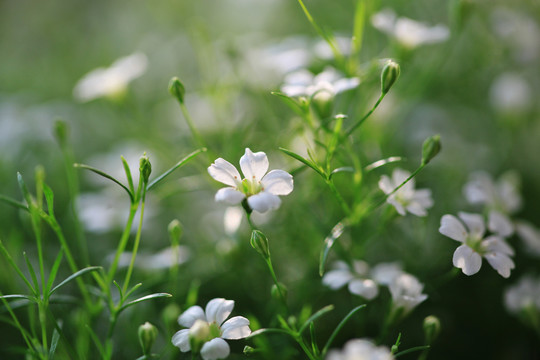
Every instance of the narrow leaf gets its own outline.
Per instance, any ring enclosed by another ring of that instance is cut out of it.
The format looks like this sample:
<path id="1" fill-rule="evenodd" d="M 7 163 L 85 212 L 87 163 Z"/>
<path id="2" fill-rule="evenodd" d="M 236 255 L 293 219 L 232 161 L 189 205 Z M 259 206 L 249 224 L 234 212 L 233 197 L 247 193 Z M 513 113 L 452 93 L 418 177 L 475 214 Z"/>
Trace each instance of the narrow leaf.
<path id="1" fill-rule="evenodd" d="M 60 250 L 54 263 L 50 273 L 49 275 L 49 279 L 47 285 L 46 293 L 48 293 L 52 287 L 53 284 L 60 266 L 63 256 L 63 250 L 61 247 Z"/>
<path id="2" fill-rule="evenodd" d="M 128 194 L 132 202 L 134 201 L 133 193 L 124 185 L 118 180 L 112 176 L 96 168 L 89 166 L 90 165 L 80 164 L 77 163 L 73 165 L 75 166 L 75 167 L 84 169 L 89 170 L 103 177 L 112 181 L 122 187 Z"/>
<path id="3" fill-rule="evenodd" d="M 200 148 L 191 153 L 185 157 L 172 167 L 164 173 L 152 181 L 147 187 L 147 191 L 149 190 L 160 182 L 174 171 L 184 165 L 192 159 L 199 154 L 203 152 L 206 152 L 208 150 L 205 148 Z"/>
<path id="4" fill-rule="evenodd" d="M 144 301 L 150 300 L 155 298 L 168 297 L 172 297 L 172 295 L 167 293 L 156 293 L 154 294 L 148 295 L 132 301 L 122 306 L 118 312 L 119 313 L 129 307 L 137 304 Z"/>
<path id="5" fill-rule="evenodd" d="M 127 298 L 141 286 L 142 286 L 142 283 L 139 283 L 135 285 L 128 291 L 126 293 L 124 296 L 126 298 Z"/>
<path id="6" fill-rule="evenodd" d="M 322 249 L 320 259 L 319 272 L 320 276 L 323 276 L 325 266 L 329 252 L 332 247 L 337 239 L 342 235 L 345 229 L 345 225 L 344 221 L 341 221 L 335 225 L 332 230 L 330 234 L 325 238 L 323 250 Z"/>
<path id="7" fill-rule="evenodd" d="M 28 189 L 20 173 L 17 173 L 17 179 L 19 186 L 20 189 L 29 207 L 33 202 L 33 201 Z"/>
<path id="8" fill-rule="evenodd" d="M 352 167 L 339 167 L 341 168 L 337 168 L 332 171 L 329 177 L 330 177 L 330 179 L 334 176 L 332 175 L 342 172 L 348 172 L 355 173 L 355 169 Z"/>
<path id="9" fill-rule="evenodd" d="M 70 276 L 63 281 L 55 287 L 50 291 L 49 295 L 53 293 L 61 287 L 68 283 L 69 282 L 87 273 L 101 269 L 103 267 L 97 266 L 92 266 L 80 270 Z"/>
<path id="10" fill-rule="evenodd" d="M 32 293 L 33 293 L 36 297 L 38 293 L 38 289 L 33 287 L 32 285 L 22 272 L 20 269 L 11 257 L 4 245 L 2 241 L 0 239 L 0 251 L 6 259 L 14 269 L 22 280 L 23 280 Z"/>
<path id="11" fill-rule="evenodd" d="M 2 201 L 8 204 L 21 209 L 28 211 L 28 206 L 23 203 L 6 196 L 0 194 L 0 201 Z"/>
<path id="12" fill-rule="evenodd" d="M 335 309 L 334 305 L 327 305 L 319 310 L 309 318 L 308 319 L 302 326 L 299 330 L 299 334 L 301 334 L 309 325 L 320 317 L 331 311 Z"/>
<path id="13" fill-rule="evenodd" d="M 261 334 L 270 333 L 280 333 L 290 335 L 290 334 L 291 333 L 286 330 L 275 328 L 262 328 L 251 333 L 247 338 L 251 338 L 257 336 Z"/>
<path id="14" fill-rule="evenodd" d="M 326 174 L 311 160 L 309 160 L 305 158 L 298 154 L 294 153 L 294 152 L 287 149 L 283 148 L 280 147 L 279 150 L 299 161 L 316 171 L 316 172 L 326 180 Z"/>
<path id="15" fill-rule="evenodd" d="M 44 183 L 43 184 L 43 190 L 45 197 L 49 215 L 54 218 L 54 195 L 52 190 L 49 186 Z"/>
<path id="16" fill-rule="evenodd" d="M 23 252 L 23 256 L 27 265 L 27 267 L 30 273 L 32 281 L 33 281 L 34 287 L 36 291 L 36 294 L 39 293 L 39 287 L 37 278 L 34 269 L 27 256 L 25 252 Z"/>
<path id="17" fill-rule="evenodd" d="M 423 346 L 419 346 L 408 349 L 400 352 L 394 355 L 394 357 L 399 357 L 403 355 L 409 354 L 409 353 L 417 351 L 421 351 L 425 350 L 430 349 L 430 345 L 425 345 Z"/>
<path id="18" fill-rule="evenodd" d="M 28 300 L 32 302 L 36 302 L 36 299 L 33 297 L 27 295 L 21 294 L 12 294 L 8 295 L 4 295 L 0 296 L 1 299 L 23 299 Z"/>
<path id="19" fill-rule="evenodd" d="M 128 183 L 129 188 L 133 194 L 135 192 L 134 187 L 133 180 L 132 176 L 131 171 L 128 164 L 126 160 L 122 155 L 121 158 L 121 159 L 124 169 Z"/>
<path id="20" fill-rule="evenodd" d="M 364 304 L 359 306 L 358 306 L 351 310 L 343 319 L 338 325 L 333 332 L 329 338 L 323 349 L 321 353 L 323 355 L 325 355 L 332 343 L 335 338 L 339 332 L 345 324 L 355 313 L 364 308 L 368 305 Z"/>
<path id="21" fill-rule="evenodd" d="M 278 92 L 271 92 L 271 94 L 276 96 L 282 99 L 284 103 L 288 106 L 298 115 L 303 116 L 305 113 L 305 109 L 293 98 L 288 96 L 288 95 Z"/>
<path id="22" fill-rule="evenodd" d="M 398 156 L 394 156 L 388 158 L 379 160 L 365 167 L 365 171 L 369 172 L 375 169 L 391 163 L 402 161 L 405 159 L 403 158 Z"/>
<path id="23" fill-rule="evenodd" d="M 60 335 L 57 329 L 55 328 L 53 332 L 50 348 L 49 353 L 49 358 L 53 360 L 54 356 L 60 337 Z"/>

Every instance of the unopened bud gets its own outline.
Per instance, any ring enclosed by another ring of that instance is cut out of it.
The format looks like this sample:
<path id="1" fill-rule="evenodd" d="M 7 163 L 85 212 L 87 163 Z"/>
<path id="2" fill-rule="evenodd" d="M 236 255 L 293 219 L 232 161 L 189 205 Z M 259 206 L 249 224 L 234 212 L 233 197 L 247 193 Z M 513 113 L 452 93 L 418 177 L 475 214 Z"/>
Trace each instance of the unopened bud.
<path id="1" fill-rule="evenodd" d="M 169 85 L 169 91 L 180 103 L 184 103 L 185 88 L 184 87 L 182 83 L 177 77 L 174 77 L 170 80 Z"/>
<path id="2" fill-rule="evenodd" d="M 180 240 L 183 233 L 183 227 L 179 220 L 175 219 L 169 223 L 168 227 L 168 231 L 171 242 L 174 245 L 178 244 Z"/>
<path id="3" fill-rule="evenodd" d="M 243 350 L 243 353 L 248 356 L 257 352 L 257 350 L 250 346 L 245 346 Z"/>
<path id="4" fill-rule="evenodd" d="M 281 283 L 279 283 L 279 289 L 278 286 L 276 284 L 272 285 L 271 290 L 271 296 L 276 299 L 281 300 L 279 301 L 283 300 L 282 297 L 286 299 L 287 297 L 287 288 Z"/>
<path id="5" fill-rule="evenodd" d="M 143 351 L 143 354 L 146 355 L 150 354 L 153 344 L 157 336 L 158 332 L 157 328 L 149 322 L 145 322 L 143 325 L 139 326 L 138 333 L 139 341 Z"/>
<path id="6" fill-rule="evenodd" d="M 252 233 L 250 242 L 252 247 L 265 259 L 269 259 L 270 255 L 268 241 L 267 237 L 261 231 L 257 230 L 253 230 Z"/>
<path id="7" fill-rule="evenodd" d="M 206 341 L 208 341 L 211 336 L 211 332 L 210 325 L 205 320 L 197 319 L 191 327 L 188 333 L 190 345 L 191 349 L 195 354 L 200 352 L 200 350 Z"/>
<path id="8" fill-rule="evenodd" d="M 423 144 L 422 151 L 422 166 L 427 164 L 441 151 L 440 135 L 433 135 L 425 140 Z"/>
<path id="9" fill-rule="evenodd" d="M 67 125 L 66 122 L 61 120 L 57 120 L 54 124 L 54 134 L 56 138 L 60 145 L 66 144 L 65 143 L 67 139 L 68 130 L 69 130 Z"/>
<path id="10" fill-rule="evenodd" d="M 152 170 L 151 164 L 149 159 L 146 155 L 146 153 L 144 153 L 142 157 L 140 159 L 140 166 L 139 168 L 142 179 L 144 183 L 148 183 L 148 180 Z"/>
<path id="11" fill-rule="evenodd" d="M 433 341 L 437 338 L 439 334 L 441 329 L 441 325 L 439 319 L 436 317 L 432 315 L 425 317 L 423 324 L 424 333 L 426 342 L 426 344 L 432 344 Z"/>
<path id="12" fill-rule="evenodd" d="M 381 74 L 381 90 L 382 94 L 386 94 L 390 89 L 398 78 L 400 74 L 400 65 L 393 61 L 391 59 L 384 67 Z"/>
<path id="13" fill-rule="evenodd" d="M 321 119 L 325 119 L 331 116 L 333 110 L 334 104 L 334 93 L 332 89 L 321 89 L 314 94 L 311 100 L 311 104 L 313 105 L 313 108 L 317 114 Z"/>

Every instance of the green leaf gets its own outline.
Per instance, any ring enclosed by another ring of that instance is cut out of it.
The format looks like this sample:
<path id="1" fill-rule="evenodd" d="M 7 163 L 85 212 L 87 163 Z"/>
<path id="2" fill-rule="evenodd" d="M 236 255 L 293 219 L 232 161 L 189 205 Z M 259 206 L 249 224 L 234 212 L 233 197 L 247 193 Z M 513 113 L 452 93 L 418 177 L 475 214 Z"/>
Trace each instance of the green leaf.
<path id="1" fill-rule="evenodd" d="M 28 300 L 35 303 L 36 301 L 37 300 L 33 297 L 28 295 L 20 294 L 11 294 L 9 295 L 4 295 L 0 296 L 0 299 L 7 299 L 5 300 L 12 299 L 21 299 Z"/>
<path id="2" fill-rule="evenodd" d="M 118 180 L 112 176 L 96 168 L 83 164 L 75 163 L 74 166 L 75 167 L 84 169 L 89 170 L 103 177 L 112 181 L 122 187 L 128 194 L 132 202 L 134 201 L 134 197 L 132 192 L 124 185 Z"/>
<path id="3" fill-rule="evenodd" d="M 129 188 L 133 194 L 135 192 L 134 187 L 132 175 L 128 164 L 126 160 L 122 155 L 121 158 L 121 159 L 124 169 L 128 183 Z"/>
<path id="4" fill-rule="evenodd" d="M 6 259 L 25 283 L 32 293 L 36 296 L 38 295 L 38 288 L 34 288 L 30 282 L 25 276 L 17 265 L 11 257 L 4 245 L 2 241 L 0 239 L 0 251 Z"/>
<path id="5" fill-rule="evenodd" d="M 312 323 L 320 317 L 331 311 L 335 309 L 334 305 L 327 305 L 319 310 L 309 318 L 308 319 L 302 326 L 297 333 L 302 334 L 305 329 Z"/>
<path id="6" fill-rule="evenodd" d="M 279 150 L 299 161 L 316 171 L 318 174 L 326 180 L 327 179 L 326 175 L 322 169 L 316 164 L 311 160 L 309 160 L 305 158 L 298 154 L 297 154 L 290 150 L 283 148 L 280 147 Z"/>
<path id="7" fill-rule="evenodd" d="M 280 333 L 290 335 L 290 333 L 289 331 L 277 328 L 261 328 L 263 329 L 259 329 L 251 333 L 247 338 L 251 338 L 262 334 L 269 333 Z"/>
<path id="8" fill-rule="evenodd" d="M 375 169 L 391 163 L 402 161 L 405 159 L 403 158 L 398 156 L 394 156 L 388 158 L 379 160 L 365 167 L 365 171 L 369 172 Z"/>
<path id="9" fill-rule="evenodd" d="M 55 279 L 60 265 L 63 257 L 63 252 L 62 248 L 61 248 L 54 263 L 50 273 L 47 285 L 46 293 L 48 293 L 52 287 L 53 284 Z"/>
<path id="10" fill-rule="evenodd" d="M 319 272 L 320 276 L 323 276 L 325 266 L 329 252 L 332 247 L 337 239 L 343 234 L 346 225 L 344 221 L 342 220 L 334 226 L 329 235 L 325 238 L 323 250 L 322 249 L 320 259 Z"/>
<path id="11" fill-rule="evenodd" d="M 57 329 L 55 328 L 53 332 L 51 343 L 49 351 L 49 358 L 53 360 L 54 356 L 60 337 L 60 335 Z"/>
<path id="12" fill-rule="evenodd" d="M 191 153 L 185 157 L 172 167 L 161 175 L 159 176 L 150 183 L 147 187 L 147 191 L 149 190 L 160 182 L 174 171 L 184 165 L 192 159 L 199 154 L 203 152 L 206 152 L 208 150 L 205 148 L 200 148 Z"/>
<path id="13" fill-rule="evenodd" d="M 400 352 L 394 355 L 395 358 L 399 357 L 403 355 L 409 354 L 409 353 L 417 351 L 421 351 L 425 350 L 430 349 L 431 346 L 429 345 L 425 345 L 423 346 L 419 346 L 408 349 Z"/>
<path id="14" fill-rule="evenodd" d="M 26 252 L 23 252 L 23 256 L 27 265 L 27 267 L 30 273 L 32 281 L 33 281 L 34 287 L 36 289 L 36 293 L 39 293 L 39 287 L 38 282 L 35 271 L 26 254 Z"/>
<path id="15" fill-rule="evenodd" d="M 355 173 L 355 169 L 352 167 L 339 167 L 341 168 L 337 168 L 332 171 L 329 177 L 330 179 L 334 176 L 333 175 L 338 173 L 345 172 Z"/>
<path id="16" fill-rule="evenodd" d="M 342 320 L 335 329 L 327 341 L 321 353 L 324 356 L 328 350 L 336 336 L 345 324 L 355 313 L 364 308 L 368 305 L 364 304 L 363 304 L 361 305 L 356 307 L 349 312 Z"/>
<path id="17" fill-rule="evenodd" d="M 137 299 L 127 303 L 123 306 L 122 306 L 118 312 L 119 313 L 129 307 L 137 304 L 144 301 L 150 300 L 156 298 L 168 297 L 172 297 L 172 295 L 167 293 L 153 293 L 155 294 L 148 295 Z"/>
<path id="18" fill-rule="evenodd" d="M 88 331 L 94 343 L 100 354 L 100 358 L 105 359 L 106 359 L 105 352 L 103 347 L 98 337 L 88 324 L 83 325 L 85 326 L 85 327 Z"/>
<path id="19" fill-rule="evenodd" d="M 126 293 L 124 296 L 126 298 L 127 298 L 135 291 L 141 286 L 142 286 L 142 283 L 139 283 L 135 285 L 128 291 Z"/>
<path id="20" fill-rule="evenodd" d="M 288 96 L 288 95 L 278 92 L 271 92 L 271 94 L 276 96 L 282 99 L 284 103 L 288 106 L 298 115 L 302 116 L 305 114 L 306 110 L 300 103 L 293 98 Z"/>
<path id="21" fill-rule="evenodd" d="M 6 196 L 0 194 L 0 201 L 2 201 L 8 204 L 21 209 L 28 211 L 28 206 L 23 203 Z"/>
<path id="22" fill-rule="evenodd" d="M 54 218 L 54 195 L 52 190 L 49 186 L 44 183 L 43 184 L 43 190 L 45 197 L 49 215 Z"/>
<path id="23" fill-rule="evenodd" d="M 63 281 L 51 290 L 49 294 L 50 295 L 63 286 L 69 282 L 87 273 L 98 270 L 102 269 L 102 267 L 98 266 L 92 266 L 80 270 L 70 276 Z"/>
<path id="24" fill-rule="evenodd" d="M 17 174 L 17 179 L 19 186 L 25 200 L 26 200 L 28 207 L 34 203 L 31 195 L 23 179 L 21 174 L 18 171 Z"/>

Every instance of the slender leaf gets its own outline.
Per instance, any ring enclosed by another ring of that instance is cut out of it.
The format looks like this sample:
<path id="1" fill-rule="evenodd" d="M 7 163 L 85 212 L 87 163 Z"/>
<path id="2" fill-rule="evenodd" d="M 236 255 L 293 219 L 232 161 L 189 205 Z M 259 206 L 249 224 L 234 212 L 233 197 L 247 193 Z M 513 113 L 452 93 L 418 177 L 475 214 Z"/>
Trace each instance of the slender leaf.
<path id="1" fill-rule="evenodd" d="M 366 5 L 366 0 L 358 0 L 357 5 L 355 11 L 353 31 L 353 35 L 351 38 L 351 56 L 350 60 L 353 64 L 358 60 L 357 56 L 360 54 L 362 46 L 363 38 L 363 34 L 365 25 Z"/>
<path id="2" fill-rule="evenodd" d="M 335 309 L 334 305 L 327 305 L 319 310 L 309 318 L 308 319 L 302 326 L 299 330 L 299 334 L 303 333 L 303 332 L 309 325 L 320 317 L 331 311 Z"/>
<path id="3" fill-rule="evenodd" d="M 54 216 L 54 194 L 52 190 L 49 186 L 44 183 L 43 184 L 43 190 L 45 197 L 49 215 L 52 217 Z"/>
<path id="4" fill-rule="evenodd" d="M 121 287 L 117 282 L 116 280 L 113 280 L 113 284 L 115 285 L 118 290 L 120 298 L 120 304 L 122 304 L 124 300 L 124 295 Z"/>
<path id="5" fill-rule="evenodd" d="M 50 273 L 49 275 L 49 279 L 47 284 L 46 293 L 48 293 L 52 287 L 53 284 L 60 266 L 61 262 L 63 258 L 63 250 L 61 247 L 60 250 L 54 263 Z"/>
<path id="6" fill-rule="evenodd" d="M 265 328 L 254 331 L 246 338 L 251 338 L 257 336 L 261 334 L 270 333 L 280 333 L 290 335 L 290 332 L 286 330 L 275 328 Z"/>
<path id="7" fill-rule="evenodd" d="M 63 281 L 55 287 L 50 291 L 49 295 L 53 293 L 61 287 L 63 286 L 69 282 L 87 273 L 101 269 L 103 267 L 97 266 L 92 266 L 80 270 L 70 276 Z"/>
<path id="8" fill-rule="evenodd" d="M 0 298 L 5 299 L 23 299 L 28 300 L 32 302 L 36 302 L 36 300 L 34 297 L 22 294 L 12 294 L 8 295 L 4 295 L 0 296 Z"/>
<path id="9" fill-rule="evenodd" d="M 416 351 L 420 351 L 430 349 L 430 345 L 425 345 L 423 346 L 419 346 L 408 349 L 400 352 L 394 355 L 394 357 L 399 357 Z"/>
<path id="10" fill-rule="evenodd" d="M 144 301 L 150 300 L 155 298 L 168 297 L 172 297 L 172 295 L 167 293 L 156 293 L 154 294 L 148 295 L 132 301 L 127 303 L 123 306 L 122 306 L 118 312 L 119 313 L 129 307 L 137 304 Z"/>
<path id="11" fill-rule="evenodd" d="M 23 256 L 27 265 L 27 267 L 29 271 L 37 293 L 39 293 L 39 287 L 37 277 L 35 273 L 34 269 L 28 258 L 25 251 L 24 253 L 23 251 Z"/>
<path id="12" fill-rule="evenodd" d="M 17 173 L 17 179 L 19 186 L 20 189 L 29 207 L 33 202 L 32 197 L 23 179 L 22 175 L 18 172 Z"/>
<path id="13" fill-rule="evenodd" d="M 28 206 L 23 203 L 6 196 L 0 194 L 0 201 L 2 201 L 8 204 L 21 209 L 28 211 Z"/>
<path id="14" fill-rule="evenodd" d="M 154 179 L 151 183 L 147 185 L 147 191 L 149 190 L 156 185 L 173 172 L 184 165 L 200 153 L 208 151 L 205 147 L 198 149 L 188 155 L 181 160 L 168 170 L 161 175 Z"/>
<path id="15" fill-rule="evenodd" d="M 85 326 L 89 333 L 94 343 L 100 354 L 101 359 L 106 359 L 105 352 L 103 347 L 98 337 L 88 324 L 85 324 Z"/>
<path id="16" fill-rule="evenodd" d="M 316 171 L 316 172 L 326 180 L 326 174 L 321 170 L 319 166 L 312 161 L 305 158 L 298 154 L 297 154 L 290 150 L 283 148 L 280 147 L 279 150 L 299 161 Z"/>
<path id="17" fill-rule="evenodd" d="M 121 159 L 126 176 L 128 183 L 129 188 L 133 194 L 135 192 L 134 187 L 133 180 L 130 168 L 126 160 L 122 155 L 121 158 Z"/>
<path id="18" fill-rule="evenodd" d="M 57 329 L 55 328 L 52 336 L 51 343 L 49 351 L 49 358 L 53 360 L 54 356 L 60 337 L 60 335 Z"/>
<path id="19" fill-rule="evenodd" d="M 355 173 L 355 169 L 352 167 L 339 167 L 341 168 L 337 168 L 332 171 L 329 177 L 330 179 L 334 176 L 332 175 L 343 172 L 348 172 Z"/>
<path id="20" fill-rule="evenodd" d="M 319 268 L 319 273 L 321 277 L 324 274 L 324 270 L 328 255 L 330 250 L 334 244 L 337 239 L 342 235 L 345 229 L 345 222 L 342 220 L 334 226 L 329 235 L 325 239 L 323 248 L 321 252 Z"/>
<path id="21" fill-rule="evenodd" d="M 403 158 L 398 156 L 394 156 L 388 158 L 379 160 L 365 167 L 365 171 L 369 172 L 375 169 L 391 163 L 402 161 L 405 159 Z"/>
<path id="22" fill-rule="evenodd" d="M 38 295 L 38 289 L 33 287 L 32 285 L 19 268 L 11 257 L 4 245 L 2 241 L 0 239 L 0 251 L 4 256 L 6 259 L 14 269 L 22 280 L 23 280 L 32 293 L 36 296 Z"/>
<path id="23" fill-rule="evenodd" d="M 75 167 L 84 169 L 89 170 L 103 177 L 112 181 L 122 187 L 128 194 L 132 202 L 134 201 L 134 196 L 132 192 L 123 184 L 118 180 L 112 176 L 96 168 L 83 164 L 75 163 L 74 165 Z"/>
<path id="24" fill-rule="evenodd" d="M 335 329 L 327 341 L 321 353 L 323 355 L 325 355 L 332 343 L 335 338 L 339 332 L 345 324 L 355 313 L 364 308 L 368 305 L 364 304 L 363 304 L 361 305 L 356 307 L 349 312 L 342 320 Z"/>
<path id="25" fill-rule="evenodd" d="M 288 106 L 298 115 L 302 116 L 305 114 L 306 110 L 300 103 L 293 98 L 288 96 L 288 95 L 278 92 L 271 92 L 271 94 L 276 96 L 282 99 L 284 103 Z"/>
<path id="26" fill-rule="evenodd" d="M 135 291 L 141 286 L 142 286 L 142 283 L 139 283 L 135 285 L 128 291 L 126 293 L 124 296 L 126 298 L 127 298 Z"/>

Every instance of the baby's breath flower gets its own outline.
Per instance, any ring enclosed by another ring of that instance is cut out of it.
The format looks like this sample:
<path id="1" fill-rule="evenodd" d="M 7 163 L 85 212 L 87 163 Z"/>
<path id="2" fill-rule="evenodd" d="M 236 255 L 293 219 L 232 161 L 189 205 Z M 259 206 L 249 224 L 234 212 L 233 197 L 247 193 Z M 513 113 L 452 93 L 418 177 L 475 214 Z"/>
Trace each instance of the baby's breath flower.
<path id="1" fill-rule="evenodd" d="M 222 158 L 218 158 L 208 169 L 209 174 L 216 180 L 230 186 L 220 189 L 215 196 L 215 200 L 219 202 L 225 202 L 232 205 L 240 204 L 246 199 L 248 205 L 250 209 L 261 213 L 279 208 L 281 201 L 278 195 L 288 195 L 293 189 L 293 176 L 283 170 L 273 170 L 267 173 L 269 165 L 267 155 L 263 152 L 254 153 L 247 147 L 245 153 L 240 160 L 240 167 L 246 178 L 242 179 L 236 167 Z"/>
<path id="2" fill-rule="evenodd" d="M 402 273 L 394 278 L 392 282 L 390 283 L 389 288 L 393 301 L 393 305 L 395 309 L 402 309 L 406 313 L 410 312 L 416 306 L 427 299 L 427 295 L 422 293 L 424 285 L 418 281 L 418 279 L 412 275 L 406 273 Z"/>
<path id="3" fill-rule="evenodd" d="M 344 346 L 342 350 L 332 350 L 327 354 L 326 360 L 393 360 L 394 357 L 388 348 L 384 346 L 376 346 L 372 341 L 364 339 L 354 339 L 348 341 Z"/>
<path id="4" fill-rule="evenodd" d="M 520 209 L 522 204 L 522 199 L 519 192 L 519 186 L 520 182 L 519 175 L 513 171 L 509 171 L 500 176 L 498 180 L 494 181 L 490 174 L 482 171 L 478 171 L 471 174 L 469 180 L 464 186 L 463 191 L 466 198 L 469 203 L 475 205 L 484 205 L 489 209 L 493 209 L 498 211 L 504 215 L 511 215 Z"/>
<path id="5" fill-rule="evenodd" d="M 540 258 L 540 230 L 531 224 L 527 222 L 523 221 L 516 221 L 516 231 L 519 236 L 523 241 L 525 245 L 526 250 L 532 255 L 539 256 Z"/>
<path id="6" fill-rule="evenodd" d="M 536 279 L 529 275 L 523 277 L 515 284 L 507 288 L 504 294 L 504 302 L 506 307 L 509 312 L 518 314 L 528 308 L 534 308 L 538 312 L 540 312 L 540 279 Z"/>
<path id="7" fill-rule="evenodd" d="M 225 321 L 232 311 L 234 307 L 234 301 L 221 298 L 217 298 L 208 302 L 204 311 L 200 306 L 192 306 L 179 316 L 178 323 L 187 328 L 176 332 L 172 338 L 172 342 L 175 346 L 179 347 L 182 352 L 187 352 L 192 350 L 191 343 L 199 343 L 203 345 L 200 348 L 200 354 L 204 360 L 225 359 L 230 353 L 230 347 L 224 339 L 231 340 L 235 340 L 244 338 L 250 335 L 249 320 L 241 316 L 237 316 Z"/>
<path id="8" fill-rule="evenodd" d="M 332 96 L 332 97 L 339 93 L 355 88 L 361 83 L 358 77 L 346 78 L 334 68 L 326 67 L 323 72 L 316 75 L 313 74 L 309 71 L 304 69 L 296 71 L 287 75 L 281 89 L 283 93 L 291 97 L 302 96 L 310 97 L 317 93 L 325 92 Z"/>

